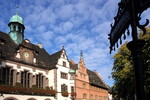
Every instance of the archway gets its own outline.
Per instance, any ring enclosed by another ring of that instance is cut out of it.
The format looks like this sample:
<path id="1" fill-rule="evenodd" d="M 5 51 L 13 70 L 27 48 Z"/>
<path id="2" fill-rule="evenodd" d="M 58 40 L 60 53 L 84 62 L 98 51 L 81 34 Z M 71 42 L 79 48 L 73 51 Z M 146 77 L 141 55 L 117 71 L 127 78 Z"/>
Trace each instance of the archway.
<path id="1" fill-rule="evenodd" d="M 48 98 L 46 99 L 44 100 L 52 100 Z"/>
<path id="2" fill-rule="evenodd" d="M 8 97 L 3 100 L 19 100 L 16 98 L 12 97 Z"/>
<path id="3" fill-rule="evenodd" d="M 30 99 L 26 99 L 29 100 L 38 100 L 34 98 L 28 98 Z"/>

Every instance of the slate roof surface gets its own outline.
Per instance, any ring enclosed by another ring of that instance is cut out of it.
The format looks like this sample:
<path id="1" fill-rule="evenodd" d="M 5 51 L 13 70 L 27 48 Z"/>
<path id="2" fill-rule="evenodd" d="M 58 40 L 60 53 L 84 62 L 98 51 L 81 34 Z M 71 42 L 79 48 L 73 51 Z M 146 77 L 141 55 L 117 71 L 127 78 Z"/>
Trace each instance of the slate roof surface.
<path id="1" fill-rule="evenodd" d="M 49 58 L 50 66 L 56 67 L 54 66 L 57 64 L 58 60 L 60 57 L 62 53 L 62 50 L 61 50 L 57 52 L 51 55 L 50 56 Z"/>
<path id="2" fill-rule="evenodd" d="M 11 59 L 16 51 L 17 47 L 18 47 L 14 42 L 9 36 L 9 35 L 3 32 L 0 32 L 0 43 L 1 41 L 0 46 L 0 52 L 2 52 L 2 57 L 9 59 Z"/>
<path id="3" fill-rule="evenodd" d="M 78 68 L 78 64 L 76 64 L 71 60 L 70 62 L 69 60 L 70 68 L 70 69 L 77 70 Z"/>
<path id="4" fill-rule="evenodd" d="M 34 55 L 37 60 L 37 64 L 36 65 L 34 64 L 29 63 L 21 61 L 18 61 L 16 62 L 28 64 L 29 65 L 33 65 L 37 67 L 49 69 L 51 69 L 54 67 L 49 65 L 51 65 L 50 61 L 51 57 L 46 51 L 44 48 L 39 48 L 38 46 L 31 43 L 28 43 L 24 41 L 23 40 L 22 44 L 18 45 L 16 45 L 14 41 L 10 38 L 8 34 L 5 33 L 0 31 L 0 52 L 2 52 L 2 57 L 3 59 L 16 61 L 17 60 L 13 58 L 15 53 L 16 53 L 19 48 L 19 47 L 23 47 L 34 51 L 38 54 L 36 55 Z"/>
<path id="5" fill-rule="evenodd" d="M 87 72 L 89 76 L 89 80 L 90 84 L 96 86 L 106 89 L 108 89 L 105 84 L 96 73 L 88 69 L 87 68 Z"/>

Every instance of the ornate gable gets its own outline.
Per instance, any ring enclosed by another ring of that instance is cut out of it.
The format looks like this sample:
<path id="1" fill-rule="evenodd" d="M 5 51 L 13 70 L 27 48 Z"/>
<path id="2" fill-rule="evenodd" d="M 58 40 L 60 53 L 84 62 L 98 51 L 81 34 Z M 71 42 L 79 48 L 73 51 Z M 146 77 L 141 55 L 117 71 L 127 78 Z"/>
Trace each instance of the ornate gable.
<path id="1" fill-rule="evenodd" d="M 82 50 L 81 51 L 79 64 L 79 69 L 78 70 L 83 73 L 86 74 L 87 74 L 86 69 L 86 67 L 84 61 Z"/>

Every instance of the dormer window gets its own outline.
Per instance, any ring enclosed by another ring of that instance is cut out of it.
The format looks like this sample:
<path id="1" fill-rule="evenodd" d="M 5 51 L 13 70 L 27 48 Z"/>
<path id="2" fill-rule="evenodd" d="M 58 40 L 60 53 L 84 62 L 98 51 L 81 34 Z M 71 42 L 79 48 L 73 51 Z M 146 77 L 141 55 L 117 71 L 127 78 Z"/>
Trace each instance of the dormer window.
<path id="1" fill-rule="evenodd" d="M 66 63 L 67 62 L 63 61 L 63 66 L 66 67 Z"/>

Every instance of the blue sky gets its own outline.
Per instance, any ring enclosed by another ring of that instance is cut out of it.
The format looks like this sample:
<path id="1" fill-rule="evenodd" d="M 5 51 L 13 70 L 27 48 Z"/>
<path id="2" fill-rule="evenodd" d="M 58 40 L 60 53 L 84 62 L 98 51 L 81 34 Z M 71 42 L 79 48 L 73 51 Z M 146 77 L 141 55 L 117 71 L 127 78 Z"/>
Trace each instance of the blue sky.
<path id="1" fill-rule="evenodd" d="M 112 57 L 114 53 L 109 54 L 109 49 L 108 32 L 109 34 L 111 29 L 110 24 L 114 22 L 113 18 L 115 17 L 118 9 L 118 4 L 121 0 L 0 0 L 0 31 L 8 33 L 9 31 L 8 26 L 9 20 L 16 12 L 16 6 L 19 5 L 19 14 L 24 20 L 25 30 L 24 34 L 26 39 L 27 37 L 31 42 L 35 44 L 42 43 L 44 48 L 51 54 L 56 52 L 61 49 L 62 46 L 64 46 L 66 50 L 69 59 L 73 59 L 77 64 L 80 57 L 80 50 L 83 50 L 83 53 L 85 61 L 86 67 L 91 70 L 95 70 L 100 74 L 103 79 L 109 86 L 113 86 L 113 79 L 108 77 L 112 75 L 111 74 L 113 65 L 113 61 Z M 142 14 L 142 19 L 141 24 L 146 18 L 149 19 L 150 17 L 150 11 L 149 9 Z"/>

